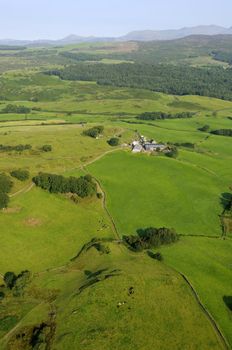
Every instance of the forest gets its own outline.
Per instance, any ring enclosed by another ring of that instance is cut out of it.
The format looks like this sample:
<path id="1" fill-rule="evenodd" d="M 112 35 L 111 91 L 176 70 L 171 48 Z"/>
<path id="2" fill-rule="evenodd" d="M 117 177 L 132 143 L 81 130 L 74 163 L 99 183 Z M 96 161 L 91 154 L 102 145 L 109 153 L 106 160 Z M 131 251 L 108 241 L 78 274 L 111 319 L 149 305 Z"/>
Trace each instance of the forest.
<path id="1" fill-rule="evenodd" d="M 215 67 L 199 68 L 188 66 L 180 66 L 159 64 L 155 65 L 149 64 L 134 64 L 128 63 L 116 64 L 100 64 L 78 63 L 78 64 L 67 66 L 62 69 L 46 71 L 46 74 L 59 76 L 61 79 L 66 80 L 96 81 L 99 85 L 106 85 L 122 87 L 142 88 L 154 91 L 177 95 L 194 95 L 214 97 L 226 100 L 232 100 L 232 68 L 225 69 L 221 67 Z"/>

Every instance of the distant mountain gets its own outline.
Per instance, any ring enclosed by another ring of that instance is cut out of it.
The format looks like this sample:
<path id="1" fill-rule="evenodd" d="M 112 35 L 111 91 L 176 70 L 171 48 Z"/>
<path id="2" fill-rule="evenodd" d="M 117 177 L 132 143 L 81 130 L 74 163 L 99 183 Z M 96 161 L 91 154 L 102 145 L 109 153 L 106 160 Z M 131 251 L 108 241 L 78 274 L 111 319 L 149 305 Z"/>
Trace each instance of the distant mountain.
<path id="1" fill-rule="evenodd" d="M 151 30 L 139 31 L 135 31 L 127 34 L 127 35 L 120 38 L 123 41 L 129 41 L 133 40 L 138 41 L 152 41 L 167 40 L 171 40 L 178 39 L 193 35 L 209 35 L 228 34 L 232 34 L 232 28 L 226 28 L 213 25 L 208 26 L 199 26 L 195 27 L 185 28 L 174 30 L 167 30 L 155 31 Z"/>
<path id="2" fill-rule="evenodd" d="M 32 41 L 26 40 L 0 39 L 0 45 L 27 46 L 55 46 L 72 44 L 76 44 L 80 43 L 89 42 L 126 41 L 153 41 L 172 40 L 179 39 L 194 35 L 205 35 L 210 36 L 222 34 L 232 34 L 232 27 L 228 28 L 223 27 L 214 25 L 207 25 L 203 26 L 189 27 L 179 29 L 169 30 L 152 30 L 134 31 L 127 34 L 127 35 L 115 38 L 111 37 L 95 37 L 93 36 L 85 37 L 72 34 L 62 39 L 54 40 L 36 40 Z"/>

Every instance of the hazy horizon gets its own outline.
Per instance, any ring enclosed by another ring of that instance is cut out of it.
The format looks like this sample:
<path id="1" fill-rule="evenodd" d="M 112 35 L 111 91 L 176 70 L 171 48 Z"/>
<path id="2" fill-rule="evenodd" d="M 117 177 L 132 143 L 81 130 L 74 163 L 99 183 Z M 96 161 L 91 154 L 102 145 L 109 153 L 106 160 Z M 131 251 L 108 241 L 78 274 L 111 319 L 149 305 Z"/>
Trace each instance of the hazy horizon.
<path id="1" fill-rule="evenodd" d="M 111 1 L 101 0 L 97 1 L 87 0 L 83 2 L 72 0 L 60 1 L 50 0 L 49 3 L 45 0 L 34 0 L 33 2 L 29 0 L 1 0 L 0 27 L 0 38 L 33 40 L 40 39 L 59 39 L 72 34 L 83 36 L 114 37 L 120 36 L 132 31 L 141 30 L 156 30 L 179 29 L 185 27 L 191 27 L 201 25 L 216 25 L 228 28 L 232 26 L 231 16 L 232 10 L 232 2 L 228 0 L 223 0 L 215 4 L 208 0 L 203 1 L 197 0 L 177 0 L 173 1 L 169 0 L 156 1 L 150 0 L 138 1 L 126 0 Z"/>

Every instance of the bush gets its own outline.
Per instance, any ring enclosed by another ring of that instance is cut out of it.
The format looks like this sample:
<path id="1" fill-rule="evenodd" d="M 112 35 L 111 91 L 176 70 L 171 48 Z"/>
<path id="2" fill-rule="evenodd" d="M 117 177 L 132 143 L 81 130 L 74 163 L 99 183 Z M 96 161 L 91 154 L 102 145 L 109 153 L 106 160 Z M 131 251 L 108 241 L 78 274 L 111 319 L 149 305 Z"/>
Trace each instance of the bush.
<path id="1" fill-rule="evenodd" d="M 19 170 L 15 170 L 10 173 L 11 176 L 16 178 L 21 181 L 27 181 L 25 180 L 29 179 L 30 173 L 29 175 L 29 171 L 21 169 L 17 169 Z"/>
<path id="2" fill-rule="evenodd" d="M 97 197 L 98 199 L 102 199 L 103 198 L 103 194 L 101 193 L 97 193 Z"/>
<path id="3" fill-rule="evenodd" d="M 208 132 L 210 130 L 210 126 L 209 125 L 205 125 L 197 130 L 204 132 Z"/>
<path id="4" fill-rule="evenodd" d="M 50 145 L 43 145 L 41 148 L 42 151 L 47 152 L 51 152 L 52 150 L 52 146 Z"/>
<path id="5" fill-rule="evenodd" d="M 113 137 L 115 138 L 111 138 L 111 139 L 107 141 L 110 146 L 118 146 L 119 144 L 119 138 Z"/>
<path id="6" fill-rule="evenodd" d="M 101 134 L 103 133 L 104 129 L 104 127 L 102 126 L 95 126 L 95 127 L 88 129 L 83 132 L 83 135 L 93 137 L 91 138 L 96 138 Z"/>
<path id="7" fill-rule="evenodd" d="M 2 301 L 3 300 L 5 296 L 4 292 L 1 292 L 0 290 L 0 301 Z"/>
<path id="8" fill-rule="evenodd" d="M 147 253 L 149 257 L 152 257 L 150 258 L 160 261 L 164 260 L 163 259 L 163 257 L 161 253 L 160 252 L 154 253 L 150 251 L 147 252 Z"/>
<path id="9" fill-rule="evenodd" d="M 4 276 L 4 278 L 3 278 L 7 288 L 12 289 L 14 286 L 17 279 L 17 277 L 14 272 L 6 272 Z"/>
<path id="10" fill-rule="evenodd" d="M 177 147 L 172 147 L 170 151 L 164 154 L 168 157 L 173 158 L 175 158 L 175 160 L 178 156 L 178 152 L 179 154 Z"/>

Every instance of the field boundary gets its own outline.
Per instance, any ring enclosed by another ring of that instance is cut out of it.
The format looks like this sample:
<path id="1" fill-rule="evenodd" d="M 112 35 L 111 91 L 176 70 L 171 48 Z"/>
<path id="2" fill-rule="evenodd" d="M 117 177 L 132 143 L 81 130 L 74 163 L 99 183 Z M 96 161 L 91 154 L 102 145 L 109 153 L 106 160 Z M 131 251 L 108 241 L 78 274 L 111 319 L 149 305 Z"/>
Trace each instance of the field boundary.
<path id="1" fill-rule="evenodd" d="M 195 299 L 209 321 L 214 329 L 221 342 L 226 350 L 230 350 L 232 348 L 231 347 L 226 338 L 221 331 L 219 326 L 211 314 L 201 301 L 200 297 L 192 284 L 189 280 L 184 274 L 172 267 L 171 267 L 176 273 L 180 275 L 190 288 Z"/>

